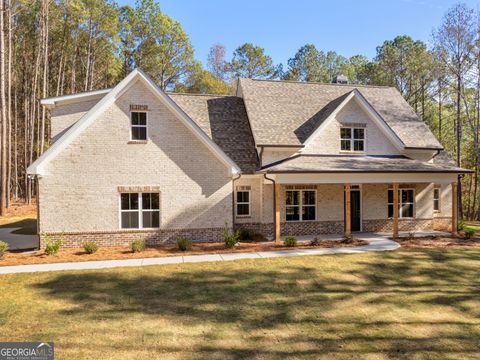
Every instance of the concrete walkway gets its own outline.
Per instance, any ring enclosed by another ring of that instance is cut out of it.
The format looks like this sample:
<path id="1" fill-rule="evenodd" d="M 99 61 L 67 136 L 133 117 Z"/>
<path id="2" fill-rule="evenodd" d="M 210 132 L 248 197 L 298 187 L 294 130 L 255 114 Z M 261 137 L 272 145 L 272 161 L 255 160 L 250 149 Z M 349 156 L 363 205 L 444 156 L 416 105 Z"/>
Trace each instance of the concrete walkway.
<path id="1" fill-rule="evenodd" d="M 369 245 L 345 248 L 322 248 L 300 249 L 238 253 L 214 254 L 162 257 L 156 258 L 145 258 L 121 260 L 115 260 L 93 261 L 61 263 L 28 265 L 8 266 L 0 267 L 0 274 L 24 273 L 66 270 L 75 270 L 98 269 L 121 267 L 143 266 L 201 262 L 224 261 L 228 261 L 244 259 L 256 259 L 280 257 L 315 255 L 349 254 L 382 251 L 395 250 L 401 246 L 387 237 L 376 234 L 366 234 L 358 235 L 358 238 L 368 241 Z"/>

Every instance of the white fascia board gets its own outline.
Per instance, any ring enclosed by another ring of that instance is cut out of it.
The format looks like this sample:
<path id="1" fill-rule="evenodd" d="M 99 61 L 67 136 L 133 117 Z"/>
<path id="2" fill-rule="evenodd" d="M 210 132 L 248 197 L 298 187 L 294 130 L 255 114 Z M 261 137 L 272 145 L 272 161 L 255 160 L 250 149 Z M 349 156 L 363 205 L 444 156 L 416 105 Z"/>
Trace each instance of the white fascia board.
<path id="1" fill-rule="evenodd" d="M 232 173 L 239 173 L 240 169 L 191 119 L 159 88 L 139 69 L 135 69 L 94 106 L 78 121 L 57 141 L 33 163 L 27 168 L 27 174 L 32 175 L 44 175 L 44 167 L 63 150 L 95 120 L 98 116 L 130 87 L 137 78 L 142 79 L 146 84 L 150 86 L 154 94 L 166 104 L 183 122 L 219 159 L 230 167 Z"/>
<path id="2" fill-rule="evenodd" d="M 313 133 L 308 137 L 304 144 L 306 148 L 310 142 L 318 136 L 328 125 L 345 106 L 354 98 L 360 106 L 369 116 L 377 125 L 386 136 L 391 140 L 394 145 L 399 151 L 403 151 L 405 146 L 398 137 L 388 125 L 380 116 L 374 109 L 357 89 L 354 89 Z"/>
<path id="3" fill-rule="evenodd" d="M 69 95 L 66 95 L 41 99 L 40 104 L 49 109 L 54 108 L 58 105 L 74 103 L 83 101 L 87 101 L 93 99 L 102 97 L 109 93 L 113 89 L 101 89 L 103 90 L 98 90 Z"/>
<path id="4" fill-rule="evenodd" d="M 419 183 L 449 184 L 457 181 L 457 174 L 451 173 L 409 173 L 404 173 L 325 173 L 283 174 L 268 174 L 268 177 L 273 178 L 278 184 L 344 184 L 348 183 L 353 184 L 366 184 Z"/>

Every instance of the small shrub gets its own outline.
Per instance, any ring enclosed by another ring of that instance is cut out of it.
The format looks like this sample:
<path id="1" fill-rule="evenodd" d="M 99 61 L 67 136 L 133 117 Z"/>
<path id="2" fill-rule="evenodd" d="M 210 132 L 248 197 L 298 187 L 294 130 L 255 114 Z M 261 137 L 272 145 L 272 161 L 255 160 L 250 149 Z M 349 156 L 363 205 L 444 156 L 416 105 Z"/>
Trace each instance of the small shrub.
<path id="1" fill-rule="evenodd" d="M 225 223 L 224 231 L 223 235 L 225 246 L 228 248 L 232 248 L 238 244 L 240 234 L 238 230 L 233 232 L 229 230 L 227 223 Z"/>
<path id="2" fill-rule="evenodd" d="M 319 236 L 315 236 L 310 242 L 310 246 L 319 246 L 321 240 Z"/>
<path id="3" fill-rule="evenodd" d="M 409 240 L 413 240 L 415 237 L 415 232 L 413 231 L 409 231 L 408 234 L 408 238 Z"/>
<path id="4" fill-rule="evenodd" d="M 254 239 L 255 235 L 256 235 L 255 230 L 246 228 L 242 228 L 239 232 L 239 236 L 240 240 L 246 241 L 250 241 Z"/>
<path id="5" fill-rule="evenodd" d="M 284 243 L 285 243 L 285 246 L 290 247 L 295 247 L 297 244 L 297 238 L 294 236 L 288 235 L 290 236 L 286 236 Z"/>
<path id="6" fill-rule="evenodd" d="M 141 239 L 136 239 L 132 241 L 131 247 L 133 252 L 135 253 L 144 251 L 146 246 L 145 243 L 145 239 L 139 238 Z"/>
<path id="7" fill-rule="evenodd" d="M 475 230 L 471 228 L 466 228 L 464 231 L 464 237 L 465 239 L 469 239 L 473 237 L 475 234 Z"/>
<path id="8" fill-rule="evenodd" d="M 84 249 L 87 254 L 91 254 L 95 253 L 98 249 L 98 248 L 97 244 L 93 241 L 88 241 L 84 243 Z"/>
<path id="9" fill-rule="evenodd" d="M 62 233 L 54 242 L 50 235 L 44 235 L 46 244 L 45 249 L 45 254 L 49 256 L 54 255 L 56 255 L 60 249 L 63 243 L 63 231 Z"/>
<path id="10" fill-rule="evenodd" d="M 458 221 L 457 228 L 459 230 L 464 230 L 465 228 L 465 221 L 461 219 Z"/>
<path id="11" fill-rule="evenodd" d="M 345 244 L 353 243 L 354 239 L 352 235 L 350 234 L 344 234 L 342 238 L 342 243 L 347 243 Z"/>
<path id="12" fill-rule="evenodd" d="M 192 246 L 192 242 L 189 238 L 185 237 L 178 237 L 176 240 L 178 248 L 182 251 L 187 251 L 191 250 Z"/>
<path id="13" fill-rule="evenodd" d="M 0 258 L 2 258 L 7 251 L 8 251 L 9 247 L 7 243 L 2 241 L 0 241 Z"/>

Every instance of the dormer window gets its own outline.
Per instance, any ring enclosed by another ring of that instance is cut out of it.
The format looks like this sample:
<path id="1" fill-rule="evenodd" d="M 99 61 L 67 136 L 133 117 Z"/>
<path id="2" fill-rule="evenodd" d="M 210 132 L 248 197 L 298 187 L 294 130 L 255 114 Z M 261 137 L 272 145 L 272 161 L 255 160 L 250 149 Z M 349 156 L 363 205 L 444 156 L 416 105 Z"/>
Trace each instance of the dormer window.
<path id="1" fill-rule="evenodd" d="M 131 140 L 136 141 L 147 141 L 147 112 L 131 111 Z"/>
<path id="2" fill-rule="evenodd" d="M 365 151 L 365 128 L 353 127 L 342 127 L 340 130 L 340 135 L 341 151 L 346 151 L 361 152 Z"/>

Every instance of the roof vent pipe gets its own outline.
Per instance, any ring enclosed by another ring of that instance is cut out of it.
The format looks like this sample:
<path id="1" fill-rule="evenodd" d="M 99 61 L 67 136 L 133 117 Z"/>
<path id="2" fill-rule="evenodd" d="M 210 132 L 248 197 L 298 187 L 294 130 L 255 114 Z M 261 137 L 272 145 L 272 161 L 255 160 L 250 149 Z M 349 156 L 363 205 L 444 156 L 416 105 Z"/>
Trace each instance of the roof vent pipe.
<path id="1" fill-rule="evenodd" d="M 334 83 L 343 84 L 348 84 L 348 77 L 344 75 L 335 75 L 332 82 Z"/>

